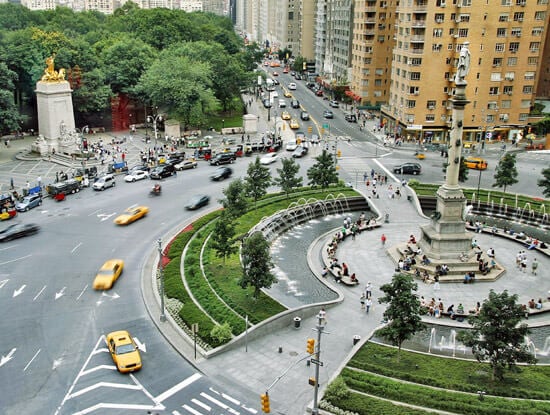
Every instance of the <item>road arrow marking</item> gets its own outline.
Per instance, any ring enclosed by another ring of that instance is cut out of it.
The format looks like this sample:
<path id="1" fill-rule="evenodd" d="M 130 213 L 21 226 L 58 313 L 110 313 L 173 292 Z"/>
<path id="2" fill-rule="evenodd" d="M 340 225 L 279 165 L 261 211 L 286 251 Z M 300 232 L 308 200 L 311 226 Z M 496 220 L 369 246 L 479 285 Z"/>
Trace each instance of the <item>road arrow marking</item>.
<path id="1" fill-rule="evenodd" d="M 108 297 L 112 299 L 116 299 L 121 297 L 116 293 L 115 293 L 111 295 L 104 292 L 106 291 L 103 291 L 102 294 L 102 296 L 104 296 Z"/>
<path id="2" fill-rule="evenodd" d="M 66 287 L 63 287 L 61 291 L 60 292 L 56 292 L 55 296 L 55 300 L 59 299 L 59 298 L 65 294 L 65 291 Z"/>
<path id="3" fill-rule="evenodd" d="M 13 354 L 15 353 L 16 349 L 17 348 L 13 348 L 8 354 L 7 356 L 2 356 L 0 359 L 0 367 L 4 365 L 4 364 L 8 362 L 13 358 Z"/>
<path id="4" fill-rule="evenodd" d="M 9 280 L 10 279 L 7 279 L 0 281 L 0 289 L 3 288 L 4 284 L 5 286 Z"/>
<path id="5" fill-rule="evenodd" d="M 146 353 L 146 346 L 143 342 L 142 344 L 137 337 L 133 337 L 134 340 L 138 348 L 139 349 L 145 353 Z"/>
<path id="6" fill-rule="evenodd" d="M 27 285 L 22 285 L 19 289 L 14 291 L 13 296 L 14 297 L 15 297 L 21 294 L 24 290 L 26 286 Z"/>
<path id="7" fill-rule="evenodd" d="M 43 287 L 36 295 L 33 299 L 33 302 L 40 296 L 45 289 L 46 287 L 46 285 L 43 286 Z"/>
<path id="8" fill-rule="evenodd" d="M 97 217 L 101 219 L 101 221 L 103 221 L 107 220 L 112 217 L 112 216 L 116 214 L 116 212 L 114 212 L 110 214 L 97 214 Z"/>

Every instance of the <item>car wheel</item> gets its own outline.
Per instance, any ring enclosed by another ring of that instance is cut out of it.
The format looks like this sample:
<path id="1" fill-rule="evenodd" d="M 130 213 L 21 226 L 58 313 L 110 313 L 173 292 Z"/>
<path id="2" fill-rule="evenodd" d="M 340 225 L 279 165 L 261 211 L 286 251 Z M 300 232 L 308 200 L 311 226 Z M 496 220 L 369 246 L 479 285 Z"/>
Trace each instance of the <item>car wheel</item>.
<path id="1" fill-rule="evenodd" d="M 38 203 L 39 207 L 40 206 L 42 205 L 42 201 L 41 199 Z"/>
<path id="2" fill-rule="evenodd" d="M 232 160 L 230 160 L 230 164 L 233 164 L 234 161 Z"/>
<path id="3" fill-rule="evenodd" d="M 413 175 L 417 175 L 419 173 L 415 171 L 414 170 Z"/>
<path id="4" fill-rule="evenodd" d="M 76 190 L 77 194 L 80 190 L 80 188 L 77 188 Z"/>
<path id="5" fill-rule="evenodd" d="M 27 206 L 24 210 L 25 212 L 29 211 L 30 208 Z"/>
<path id="6" fill-rule="evenodd" d="M 113 181 L 112 187 L 115 187 L 116 186 L 116 182 Z"/>
<path id="7" fill-rule="evenodd" d="M 136 180 L 137 179 L 133 178 L 132 177 L 131 182 L 135 182 Z"/>

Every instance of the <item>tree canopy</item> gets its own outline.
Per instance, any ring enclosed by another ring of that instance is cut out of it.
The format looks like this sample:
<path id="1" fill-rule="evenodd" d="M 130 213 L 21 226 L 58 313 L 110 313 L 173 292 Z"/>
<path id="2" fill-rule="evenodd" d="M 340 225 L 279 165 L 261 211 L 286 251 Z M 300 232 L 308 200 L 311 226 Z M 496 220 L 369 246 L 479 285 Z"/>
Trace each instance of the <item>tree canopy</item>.
<path id="1" fill-rule="evenodd" d="M 516 155 L 511 153 L 506 153 L 499 162 L 494 175 L 495 181 L 492 186 L 502 188 L 503 186 L 503 191 L 505 194 L 507 186 L 512 185 L 518 182 L 517 175 L 518 177 L 518 173 L 516 165 Z"/>
<path id="2" fill-rule="evenodd" d="M 542 188 L 543 195 L 547 197 L 550 197 L 550 168 L 547 168 L 542 170 L 542 175 L 543 177 L 537 181 L 538 186 Z"/>
<path id="3" fill-rule="evenodd" d="M 239 285 L 244 288 L 250 286 L 254 287 L 254 298 L 258 297 L 262 288 L 270 288 L 273 283 L 277 281 L 275 276 L 270 272 L 273 266 L 269 250 L 269 243 L 261 232 L 255 232 L 244 240 L 242 249 L 243 267 L 243 275 Z"/>
<path id="4" fill-rule="evenodd" d="M 271 183 L 271 177 L 269 168 L 263 166 L 260 162 L 260 158 L 257 156 L 254 162 L 249 163 L 247 170 L 247 175 L 245 178 L 245 187 L 247 195 L 253 199 L 256 205 L 257 200 L 266 194 L 267 190 Z"/>
<path id="5" fill-rule="evenodd" d="M 316 163 L 308 169 L 307 174 L 309 181 L 309 185 L 315 186 L 319 186 L 322 188 L 328 188 L 330 184 L 338 182 L 338 176 L 333 156 L 324 149 L 321 154 L 315 158 Z"/>
<path id="6" fill-rule="evenodd" d="M 274 178 L 274 183 L 280 186 L 282 190 L 286 193 L 287 197 L 292 190 L 293 189 L 302 185 L 303 178 L 297 175 L 301 166 L 292 158 L 282 158 L 282 168 L 276 170 L 280 177 Z"/>

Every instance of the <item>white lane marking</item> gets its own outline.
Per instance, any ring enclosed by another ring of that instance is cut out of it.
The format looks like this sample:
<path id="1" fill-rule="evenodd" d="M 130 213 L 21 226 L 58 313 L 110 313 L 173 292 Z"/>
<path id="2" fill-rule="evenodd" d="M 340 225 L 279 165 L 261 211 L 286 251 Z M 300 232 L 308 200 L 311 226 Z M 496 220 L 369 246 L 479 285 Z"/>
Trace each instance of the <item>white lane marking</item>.
<path id="1" fill-rule="evenodd" d="M 181 415 L 181 413 L 179 411 L 175 410 L 173 412 L 172 410 L 172 415 Z"/>
<path id="2" fill-rule="evenodd" d="M 165 409 L 165 407 L 161 405 L 159 406 L 146 405 L 130 404 L 101 403 L 100 403 L 93 406 L 77 412 L 73 413 L 73 415 L 85 415 L 89 413 L 95 412 L 96 410 L 103 409 L 127 409 L 131 410 L 154 411 L 161 411 Z"/>
<path id="3" fill-rule="evenodd" d="M 194 398 L 190 400 L 197 405 L 208 411 L 211 411 L 212 409 L 211 407 L 200 401 Z"/>
<path id="4" fill-rule="evenodd" d="M 88 288 L 88 284 L 86 284 L 86 285 L 79 295 L 78 295 L 77 299 L 78 301 L 87 289 Z"/>
<path id="5" fill-rule="evenodd" d="M 33 255 L 26 255 L 26 256 L 13 259 L 8 261 L 2 262 L 1 261 L 0 266 L 3 265 L 10 264 L 10 263 L 26 259 L 32 256 Z"/>
<path id="6" fill-rule="evenodd" d="M 5 279 L 5 280 L 0 281 L 0 289 L 4 287 L 4 285 L 6 285 L 8 283 L 9 279 Z"/>
<path id="7" fill-rule="evenodd" d="M 196 373 L 164 392 L 159 395 L 155 398 L 155 402 L 159 403 L 170 397 L 181 390 L 194 382 L 202 377 L 202 374 Z"/>
<path id="8" fill-rule="evenodd" d="M 70 396 L 76 384 L 81 376 L 84 369 L 86 367 L 93 356 L 95 352 L 95 349 L 99 346 L 100 342 L 104 342 L 106 338 L 102 335 L 98 340 L 95 345 L 94 348 L 86 360 L 81 369 L 79 373 L 71 385 L 68 392 L 67 393 L 60 404 L 57 408 L 54 414 L 54 415 L 58 415 L 61 409 L 67 400 L 70 399 Z"/>
<path id="9" fill-rule="evenodd" d="M 96 215 L 97 213 L 101 211 L 101 209 L 98 209 L 94 211 L 88 215 L 88 217 Z"/>
<path id="10" fill-rule="evenodd" d="M 23 371 L 26 371 L 27 369 L 38 355 L 41 351 L 41 349 L 39 349 L 28 363 L 24 368 Z"/>
<path id="11" fill-rule="evenodd" d="M 130 378 L 134 381 L 135 384 L 139 386 L 145 395 L 152 401 L 156 403 L 154 400 L 154 398 L 150 392 L 143 387 L 143 386 L 137 379 L 133 374 L 130 374 Z"/>
<path id="12" fill-rule="evenodd" d="M 87 375 L 96 371 L 104 369 L 114 370 L 118 370 L 117 369 L 115 365 L 100 365 L 96 366 L 83 372 L 82 371 L 82 375 Z"/>
<path id="13" fill-rule="evenodd" d="M 102 221 L 108 220 L 108 219 L 116 214 L 116 212 L 114 212 L 110 214 L 97 214 L 97 217 Z"/>
<path id="14" fill-rule="evenodd" d="M 200 412 L 199 412 L 185 404 L 181 407 L 193 415 L 204 415 Z"/>
<path id="15" fill-rule="evenodd" d="M 257 414 L 259 412 L 255 409 L 246 407 L 245 405 L 240 406 L 245 410 L 253 414 Z"/>
<path id="16" fill-rule="evenodd" d="M 91 391 L 97 389 L 104 387 L 121 389 L 136 390 L 140 390 L 141 388 L 139 385 L 123 384 L 108 382 L 99 382 L 95 384 L 82 389 L 70 395 L 70 398 L 73 398 L 82 395 Z"/>
<path id="17" fill-rule="evenodd" d="M 75 246 L 71 251 L 71 253 L 74 253 L 82 244 L 82 242 L 81 242 Z"/>
<path id="18" fill-rule="evenodd" d="M 18 290 L 14 290 L 14 292 L 12 298 L 13 298 L 20 295 L 24 290 L 26 286 L 27 285 L 22 285 Z"/>
<path id="19" fill-rule="evenodd" d="M 112 299 L 116 299 L 121 297 L 115 292 L 114 294 L 111 294 L 113 295 L 108 294 L 104 291 L 102 292 L 102 296 L 104 296 L 108 297 Z"/>
<path id="20" fill-rule="evenodd" d="M 58 298 L 62 297 L 65 293 L 66 286 L 65 288 L 64 286 L 60 292 L 56 292 L 55 296 L 55 300 L 60 299 Z"/>
<path id="21" fill-rule="evenodd" d="M 13 356 L 16 350 L 17 350 L 16 348 L 12 348 L 12 349 L 8 354 L 7 356 L 2 355 L 0 359 L 0 367 L 7 363 L 8 362 L 13 359 Z"/>
<path id="22" fill-rule="evenodd" d="M 145 343 L 141 343 L 137 337 L 133 337 L 134 340 L 138 348 L 139 349 L 145 353 L 146 353 L 146 347 Z"/>
<path id="23" fill-rule="evenodd" d="M 45 289 L 46 287 L 46 285 L 43 286 L 43 287 L 36 295 L 33 299 L 33 302 L 40 296 Z"/>
<path id="24" fill-rule="evenodd" d="M 228 395 L 222 392 L 219 392 L 211 387 L 210 386 L 209 390 L 214 393 L 220 396 L 238 406 L 240 406 L 241 402 L 239 400 L 235 399 Z"/>
<path id="25" fill-rule="evenodd" d="M 228 406 L 222 402 L 207 394 L 208 393 L 201 392 L 200 395 L 214 404 L 225 410 L 233 411 L 232 410 L 229 406 Z"/>

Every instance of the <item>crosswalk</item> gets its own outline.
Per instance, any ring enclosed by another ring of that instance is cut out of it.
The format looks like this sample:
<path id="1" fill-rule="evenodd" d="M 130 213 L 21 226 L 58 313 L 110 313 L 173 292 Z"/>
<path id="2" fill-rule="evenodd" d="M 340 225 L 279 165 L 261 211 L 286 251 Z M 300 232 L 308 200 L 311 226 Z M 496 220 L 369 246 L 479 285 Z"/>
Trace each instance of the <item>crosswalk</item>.
<path id="1" fill-rule="evenodd" d="M 200 392 L 198 396 L 191 398 L 188 402 L 181 405 L 181 410 L 176 410 L 172 411 L 172 415 L 210 415 L 215 414 L 226 415 L 240 415 L 257 414 L 258 410 L 247 406 L 239 400 L 227 394 L 210 387 L 207 391 Z"/>

